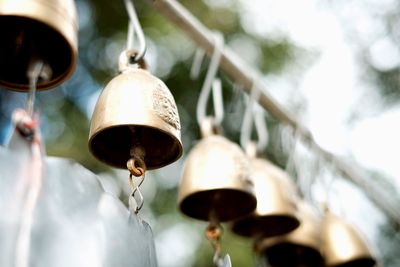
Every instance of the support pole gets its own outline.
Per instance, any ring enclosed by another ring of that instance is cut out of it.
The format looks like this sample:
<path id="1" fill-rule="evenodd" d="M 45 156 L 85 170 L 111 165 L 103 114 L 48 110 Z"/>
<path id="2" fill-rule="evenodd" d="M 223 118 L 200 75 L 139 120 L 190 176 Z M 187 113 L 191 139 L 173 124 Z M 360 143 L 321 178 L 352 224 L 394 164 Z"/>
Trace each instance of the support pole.
<path id="1" fill-rule="evenodd" d="M 396 224 L 400 225 L 400 213 L 395 206 L 391 202 L 386 200 L 385 193 L 369 183 L 351 167 L 331 153 L 325 150 L 316 143 L 311 133 L 302 123 L 298 121 L 294 115 L 287 110 L 268 93 L 268 89 L 262 81 L 260 74 L 249 66 L 231 50 L 227 47 L 224 47 L 221 57 L 220 68 L 237 84 L 241 85 L 244 91 L 249 94 L 253 88 L 260 91 L 258 102 L 261 106 L 277 119 L 286 124 L 290 125 L 303 141 L 310 144 L 313 151 L 330 163 L 337 169 L 339 173 L 364 191 L 367 197 L 389 217 Z M 207 28 L 184 7 L 180 3 L 175 0 L 153 0 L 152 2 L 155 9 L 177 27 L 186 33 L 190 38 L 194 42 L 205 51 L 210 58 L 214 50 L 214 33 Z"/>

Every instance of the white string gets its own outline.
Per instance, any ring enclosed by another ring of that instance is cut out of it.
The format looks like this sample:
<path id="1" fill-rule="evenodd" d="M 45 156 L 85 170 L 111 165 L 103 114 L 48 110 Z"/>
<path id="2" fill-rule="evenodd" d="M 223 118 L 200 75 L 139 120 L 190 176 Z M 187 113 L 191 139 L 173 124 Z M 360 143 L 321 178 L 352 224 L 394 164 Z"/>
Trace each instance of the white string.
<path id="1" fill-rule="evenodd" d="M 30 85 L 27 102 L 26 103 L 26 109 L 28 114 L 32 119 L 34 111 L 34 106 L 37 88 L 37 83 L 44 66 L 44 63 L 41 61 L 36 61 L 30 65 L 30 69 L 28 71 L 27 75 L 29 79 L 29 85 Z"/>
<path id="2" fill-rule="evenodd" d="M 201 125 L 202 121 L 206 118 L 206 114 L 207 102 L 209 98 L 212 87 L 212 83 L 214 82 L 216 74 L 218 70 L 219 64 L 221 58 L 224 42 L 222 34 L 218 32 L 214 33 L 215 47 L 208 70 L 206 76 L 205 80 L 203 84 L 197 104 L 196 115 L 198 124 Z M 213 108 L 219 108 L 218 105 Z"/>

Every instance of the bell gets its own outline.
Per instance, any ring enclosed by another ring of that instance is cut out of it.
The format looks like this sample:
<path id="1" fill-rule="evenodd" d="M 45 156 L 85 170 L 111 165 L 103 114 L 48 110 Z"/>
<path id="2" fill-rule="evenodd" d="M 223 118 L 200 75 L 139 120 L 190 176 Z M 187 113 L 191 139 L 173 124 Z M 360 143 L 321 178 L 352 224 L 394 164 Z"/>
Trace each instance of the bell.
<path id="1" fill-rule="evenodd" d="M 278 267 L 324 267 L 324 260 L 319 250 L 320 244 L 320 220 L 312 209 L 303 202 L 298 205 L 301 223 L 299 227 L 293 231 L 285 235 L 268 238 L 264 238 L 256 240 L 254 248 L 257 253 L 263 254 L 271 266 Z"/>
<path id="2" fill-rule="evenodd" d="M 51 76 L 38 81 L 37 86 L 38 90 L 48 89 L 61 83 L 71 75 L 75 67 L 77 60 L 77 50 L 78 46 L 77 35 L 78 27 L 76 10 L 74 0 L 0 0 L 0 27 L 2 30 L 2 36 L 0 44 L 0 85 L 16 91 L 29 91 L 29 82 L 27 73 L 33 61 L 42 61 L 50 73 Z"/>
<path id="3" fill-rule="evenodd" d="M 95 157 L 106 164 L 119 168 L 126 168 L 127 162 L 133 155 L 138 148 L 143 150 L 146 168 L 150 170 L 162 167 L 175 161 L 182 155 L 182 146 L 180 138 L 180 123 L 177 108 L 173 97 L 166 85 L 159 79 L 144 69 L 131 67 L 124 68 L 120 67 L 121 73 L 110 81 L 101 94 L 95 107 L 91 122 L 89 137 L 89 149 Z M 120 66 L 121 62 L 124 53 L 120 56 Z"/>
<path id="4" fill-rule="evenodd" d="M 322 222 L 322 249 L 326 262 L 326 266 L 345 267 L 371 267 L 375 266 L 376 262 L 371 253 L 365 241 L 363 240 L 358 232 L 346 222 L 330 212 L 327 211 Z"/>
<path id="5" fill-rule="evenodd" d="M 285 172 L 267 160 L 259 158 L 253 157 L 250 158 L 251 174 L 251 178 L 254 184 L 255 192 L 257 200 L 257 209 L 249 216 L 235 221 L 232 225 L 232 229 L 236 234 L 248 237 L 254 237 L 261 236 L 268 237 L 285 234 L 297 228 L 300 223 L 296 216 L 297 208 L 295 204 L 296 200 L 295 196 L 297 195 L 295 186 Z"/>
<path id="6" fill-rule="evenodd" d="M 250 214 L 256 207 L 256 200 L 253 190 L 253 184 L 249 177 L 249 168 L 247 160 L 243 152 L 238 145 L 228 140 L 222 136 L 212 133 L 212 120 L 209 118 L 203 121 L 201 126 L 203 137 L 201 141 L 194 147 L 188 156 L 184 165 L 178 195 L 178 201 L 181 211 L 185 214 L 193 218 L 208 221 L 216 220 L 220 222 L 229 221 Z"/>

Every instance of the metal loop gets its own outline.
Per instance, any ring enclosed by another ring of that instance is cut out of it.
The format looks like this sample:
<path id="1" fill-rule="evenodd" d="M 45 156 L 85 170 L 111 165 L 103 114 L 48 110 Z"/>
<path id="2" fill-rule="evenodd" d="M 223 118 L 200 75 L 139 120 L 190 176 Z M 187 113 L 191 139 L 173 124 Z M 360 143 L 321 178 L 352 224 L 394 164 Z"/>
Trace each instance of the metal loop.
<path id="1" fill-rule="evenodd" d="M 198 124 L 200 125 L 203 120 L 204 120 L 206 116 L 206 112 L 207 104 L 215 77 L 218 70 L 219 64 L 222 54 L 224 44 L 224 40 L 222 34 L 217 31 L 214 35 L 215 48 L 208 69 L 205 80 L 201 89 L 200 95 L 197 103 L 197 107 L 196 112 Z M 223 108 L 223 102 L 214 103 L 214 109 Z M 219 118 L 220 121 L 216 123 L 219 123 L 222 121 L 222 118 Z M 221 98 L 216 100 L 222 99 L 222 95 Z"/>
<path id="2" fill-rule="evenodd" d="M 131 174 L 137 177 L 144 176 L 145 172 L 145 163 L 143 159 L 137 158 L 130 158 L 127 163 L 127 167 Z"/>
<path id="3" fill-rule="evenodd" d="M 258 139 L 256 143 L 257 145 L 257 151 L 264 151 L 268 144 L 268 134 L 267 125 L 266 125 L 263 111 L 257 104 L 260 95 L 260 91 L 256 88 L 256 84 L 253 80 L 253 85 L 250 94 L 242 123 L 240 140 L 241 146 L 245 149 L 251 143 L 252 125 L 253 121 L 255 126 L 257 134 Z"/>
<path id="4" fill-rule="evenodd" d="M 31 141 L 35 138 L 35 134 L 36 134 L 39 122 L 37 117 L 30 114 L 29 114 L 27 110 L 21 109 L 16 109 L 13 113 L 12 117 L 13 123 L 14 121 L 16 131 L 24 138 L 27 140 Z"/>
<path id="5" fill-rule="evenodd" d="M 124 0 L 125 5 L 130 21 L 128 26 L 128 30 L 127 49 L 129 50 L 133 49 L 134 37 L 135 33 L 136 34 L 138 41 L 139 46 L 138 47 L 138 52 L 134 57 L 129 60 L 132 63 L 136 63 L 140 61 L 144 56 L 146 52 L 146 43 L 144 34 L 136 13 L 132 0 Z"/>
<path id="6" fill-rule="evenodd" d="M 138 61 L 132 63 L 129 59 L 136 58 L 137 53 L 138 54 L 136 50 L 125 50 L 123 51 L 122 51 L 119 57 L 119 61 L 118 68 L 119 72 L 121 73 L 128 69 L 130 69 L 132 68 L 132 64 L 134 64 L 141 69 L 147 70 L 147 64 L 143 58 L 138 60 Z"/>

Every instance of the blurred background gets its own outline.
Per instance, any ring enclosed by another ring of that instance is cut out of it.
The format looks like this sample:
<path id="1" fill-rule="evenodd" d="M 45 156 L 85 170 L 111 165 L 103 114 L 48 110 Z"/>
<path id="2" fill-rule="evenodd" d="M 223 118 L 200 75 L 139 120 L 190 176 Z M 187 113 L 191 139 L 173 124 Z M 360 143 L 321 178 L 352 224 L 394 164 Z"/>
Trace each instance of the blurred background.
<path id="1" fill-rule="evenodd" d="M 400 52 L 400 13 L 399 2 L 394 0 L 335 1 L 323 0 L 280 1 L 272 0 L 201 0 L 203 1 L 179 1 L 210 29 L 219 31 L 225 36 L 225 43 L 253 68 L 259 70 L 272 95 L 310 129 L 318 144 L 356 168 L 370 186 L 380 188 L 387 202 L 399 206 L 400 167 L 398 163 L 400 147 Z M 203 64 L 199 80 L 191 80 L 189 74 L 197 46 L 152 7 L 151 1 L 133 1 L 145 34 L 148 48 L 145 58 L 153 74 L 165 82 L 175 97 L 181 121 L 184 155 L 178 162 L 159 170 L 149 172 L 143 187 L 145 205 L 140 214 L 153 227 L 159 267 L 200 266 L 211 266 L 212 251 L 203 234 L 206 224 L 186 217 L 178 211 L 176 196 L 182 165 L 187 154 L 200 137 L 195 117 L 196 103 L 209 62 Z M 96 160 L 89 152 L 87 144 L 90 118 L 101 90 L 117 73 L 118 55 L 126 46 L 128 18 L 122 1 L 90 0 L 76 0 L 79 19 L 79 63 L 72 77 L 56 89 L 38 93 L 36 108 L 41 116 L 41 127 L 48 155 L 73 159 L 98 174 L 106 190 L 117 196 L 126 203 L 129 190 L 126 170 L 112 169 Z M 315 204 L 326 199 L 328 190 L 331 209 L 355 225 L 369 242 L 376 253 L 382 267 L 400 266 L 400 235 L 398 225 L 390 221 L 379 208 L 372 204 L 364 193 L 340 175 L 329 162 L 322 161 L 303 144 L 298 142 L 289 128 L 266 113 L 269 135 L 269 146 L 264 156 L 290 173 L 303 193 L 307 193 Z M 224 131 L 228 139 L 238 142 L 243 114 L 246 107 L 242 94 L 221 71 L 225 106 Z M 226 226 L 222 246 L 224 252 L 229 252 L 234 266 L 255 266 L 259 260 L 252 250 L 252 240 L 234 236 Z M 25 106 L 26 94 L 0 90 L 0 142 L 6 145 L 12 129 L 10 118 L 13 108 Z"/>

